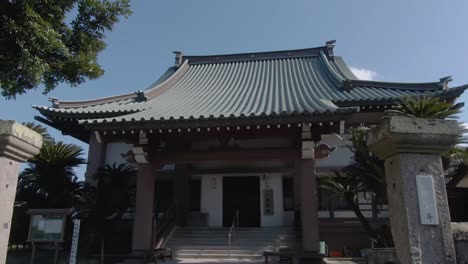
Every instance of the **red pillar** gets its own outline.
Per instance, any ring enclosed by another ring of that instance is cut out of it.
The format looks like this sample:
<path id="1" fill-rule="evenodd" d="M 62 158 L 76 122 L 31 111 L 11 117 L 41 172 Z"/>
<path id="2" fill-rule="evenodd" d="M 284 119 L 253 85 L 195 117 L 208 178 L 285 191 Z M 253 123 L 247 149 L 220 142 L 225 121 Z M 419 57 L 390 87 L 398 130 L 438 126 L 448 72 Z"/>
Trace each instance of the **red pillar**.
<path id="1" fill-rule="evenodd" d="M 137 182 L 136 203 L 133 232 L 132 247 L 132 251 L 140 251 L 147 250 L 151 248 L 153 220 L 154 199 L 156 171 L 153 170 L 151 164 L 138 164 Z"/>

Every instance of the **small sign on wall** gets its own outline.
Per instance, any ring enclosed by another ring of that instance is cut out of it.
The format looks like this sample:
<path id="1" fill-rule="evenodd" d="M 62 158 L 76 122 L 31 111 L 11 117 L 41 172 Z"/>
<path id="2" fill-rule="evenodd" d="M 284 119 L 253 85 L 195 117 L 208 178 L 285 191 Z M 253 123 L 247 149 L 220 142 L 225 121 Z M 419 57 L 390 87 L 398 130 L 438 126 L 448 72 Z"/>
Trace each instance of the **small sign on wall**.
<path id="1" fill-rule="evenodd" d="M 273 189 L 264 189 L 264 196 L 263 194 L 264 202 L 264 215 L 274 215 L 274 208 Z"/>
<path id="2" fill-rule="evenodd" d="M 418 201 L 420 217 L 420 221 L 422 225 L 438 225 L 439 223 L 437 207 L 433 182 L 433 177 L 430 175 L 416 175 L 416 184 L 418 197 Z"/>

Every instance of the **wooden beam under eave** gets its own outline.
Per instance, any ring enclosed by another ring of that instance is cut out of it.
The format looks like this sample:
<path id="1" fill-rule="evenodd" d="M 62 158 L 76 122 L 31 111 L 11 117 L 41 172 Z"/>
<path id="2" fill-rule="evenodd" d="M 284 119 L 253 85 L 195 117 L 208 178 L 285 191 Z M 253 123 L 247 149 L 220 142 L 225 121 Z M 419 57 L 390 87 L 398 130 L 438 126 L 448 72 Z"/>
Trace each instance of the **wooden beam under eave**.
<path id="1" fill-rule="evenodd" d="M 194 163 L 204 161 L 249 161 L 272 160 L 291 161 L 300 159 L 300 149 L 284 148 L 269 148 L 267 149 L 242 149 L 224 150 L 202 151 L 185 151 L 175 152 L 159 153 L 151 155 L 150 162 L 155 164 L 188 163 Z"/>
<path id="2" fill-rule="evenodd" d="M 361 112 L 359 113 L 354 113 L 349 120 L 346 121 L 347 125 L 358 124 L 364 123 L 365 124 L 374 124 L 379 123 L 381 119 L 386 114 L 383 112 Z"/>

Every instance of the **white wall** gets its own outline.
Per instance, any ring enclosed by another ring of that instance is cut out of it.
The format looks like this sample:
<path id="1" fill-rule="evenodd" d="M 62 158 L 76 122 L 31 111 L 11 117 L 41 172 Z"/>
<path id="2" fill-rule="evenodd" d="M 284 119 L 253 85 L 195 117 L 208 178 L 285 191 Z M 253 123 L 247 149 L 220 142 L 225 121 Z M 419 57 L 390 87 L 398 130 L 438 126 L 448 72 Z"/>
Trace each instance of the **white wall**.
<path id="1" fill-rule="evenodd" d="M 133 144 L 128 144 L 121 142 L 113 142 L 111 143 L 107 143 L 106 155 L 105 164 L 107 164 L 111 165 L 114 163 L 119 164 L 123 163 L 127 163 L 125 159 L 120 154 L 124 154 L 131 150 L 133 146 Z"/>
<path id="2" fill-rule="evenodd" d="M 329 157 L 322 159 L 316 161 L 316 168 L 341 168 L 351 164 L 353 160 L 353 153 L 347 148 L 347 144 L 351 144 L 347 138 L 349 138 L 349 135 L 340 135 L 340 136 L 333 134 L 327 134 L 322 136 L 322 140 L 315 145 L 317 146 L 321 144 L 327 144 L 331 147 L 337 146 L 337 148 Z"/>
<path id="3" fill-rule="evenodd" d="M 203 175 L 201 178 L 201 213 L 208 213 L 208 226 L 213 227 L 221 227 L 223 223 L 222 206 L 222 198 L 223 182 L 221 176 L 213 175 Z"/>
<path id="4" fill-rule="evenodd" d="M 282 183 L 282 175 L 276 174 L 266 174 L 265 177 L 261 176 L 260 179 L 260 190 L 261 212 L 261 226 L 264 227 L 283 226 L 284 224 L 283 194 Z M 270 187 L 273 191 L 273 204 L 274 208 L 273 215 L 264 215 L 264 190 Z"/>

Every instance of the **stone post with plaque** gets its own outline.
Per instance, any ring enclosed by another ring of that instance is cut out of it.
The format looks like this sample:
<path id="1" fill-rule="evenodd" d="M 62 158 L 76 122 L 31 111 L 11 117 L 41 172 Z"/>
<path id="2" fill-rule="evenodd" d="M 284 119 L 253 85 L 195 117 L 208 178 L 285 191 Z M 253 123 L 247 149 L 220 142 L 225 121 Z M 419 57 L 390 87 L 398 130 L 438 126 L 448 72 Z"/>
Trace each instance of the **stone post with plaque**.
<path id="1" fill-rule="evenodd" d="M 369 133 L 368 142 L 369 149 L 380 158 L 385 160 L 385 168 L 391 228 L 400 263 L 441 263 L 456 263 L 456 258 L 452 234 L 445 182 L 441 159 L 441 154 L 445 152 L 456 143 L 458 132 L 458 122 L 453 120 L 439 120 L 401 117 L 385 117 L 380 124 Z"/>
<path id="2" fill-rule="evenodd" d="M 8 245 L 13 209 L 15 198 L 18 176 L 20 167 L 20 163 L 25 161 L 38 153 L 42 145 L 42 139 L 41 135 L 22 125 L 14 121 L 8 121 L 0 120 L 0 263 L 5 263 Z"/>

